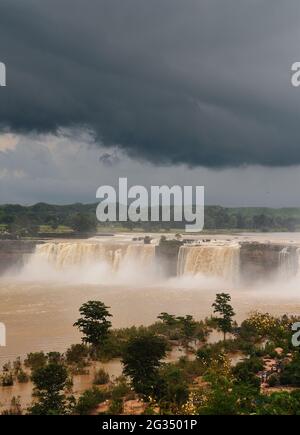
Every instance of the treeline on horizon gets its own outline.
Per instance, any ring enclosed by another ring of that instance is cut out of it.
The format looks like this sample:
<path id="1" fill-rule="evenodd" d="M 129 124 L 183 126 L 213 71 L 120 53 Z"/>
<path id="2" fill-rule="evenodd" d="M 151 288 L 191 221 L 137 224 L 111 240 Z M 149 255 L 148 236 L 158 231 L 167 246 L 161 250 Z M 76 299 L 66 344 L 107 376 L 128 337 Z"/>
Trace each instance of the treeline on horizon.
<path id="1" fill-rule="evenodd" d="M 156 231 L 161 230 L 166 231 L 184 229 L 185 222 L 176 222 L 171 218 L 170 222 L 141 222 L 133 223 L 129 221 L 120 223 L 101 223 L 97 222 L 95 211 L 98 204 L 88 204 L 76 203 L 68 205 L 54 205 L 43 203 L 38 203 L 31 206 L 24 206 L 16 204 L 10 204 L 0 205 L 0 231 L 12 234 L 20 233 L 20 235 L 33 235 L 37 233 L 60 232 L 92 233 L 98 230 L 116 230 L 120 227 L 126 230 L 133 230 Z M 266 232 L 271 231 L 295 231 L 300 230 L 300 208 L 273 208 L 247 207 L 233 208 L 217 206 L 205 206 L 205 230 L 245 230 Z"/>

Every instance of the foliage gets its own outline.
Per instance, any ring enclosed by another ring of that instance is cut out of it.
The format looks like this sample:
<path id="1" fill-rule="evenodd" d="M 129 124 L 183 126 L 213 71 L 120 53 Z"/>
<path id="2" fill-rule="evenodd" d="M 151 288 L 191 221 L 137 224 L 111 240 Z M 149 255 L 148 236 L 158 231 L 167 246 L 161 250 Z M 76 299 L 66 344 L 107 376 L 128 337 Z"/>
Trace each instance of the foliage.
<path id="1" fill-rule="evenodd" d="M 1 376 L 0 377 L 0 381 L 2 386 L 5 387 L 9 387 L 13 385 L 14 383 L 13 376 L 11 372 L 3 372 Z"/>
<path id="2" fill-rule="evenodd" d="M 97 224 L 96 217 L 88 214 L 82 213 L 76 213 L 72 218 L 70 226 L 76 232 L 95 232 L 96 230 Z"/>
<path id="3" fill-rule="evenodd" d="M 106 398 L 105 394 L 97 388 L 93 386 L 93 388 L 85 391 L 79 398 L 74 410 L 75 413 L 82 415 L 86 415 L 90 413 L 99 403 L 103 402 Z"/>
<path id="4" fill-rule="evenodd" d="M 82 317 L 77 320 L 74 324 L 84 335 L 83 340 L 84 343 L 88 343 L 95 347 L 96 347 L 103 343 L 106 338 L 107 338 L 109 330 L 111 326 L 111 322 L 107 318 L 112 316 L 108 310 L 109 307 L 105 306 L 105 304 L 100 301 L 89 301 L 81 306 L 79 310 Z"/>
<path id="5" fill-rule="evenodd" d="M 231 295 L 224 293 L 220 293 L 216 295 L 215 301 L 212 305 L 214 309 L 214 313 L 219 313 L 221 317 L 215 317 L 218 324 L 219 329 L 223 332 L 224 336 L 224 341 L 226 337 L 226 333 L 231 332 L 232 328 L 232 319 L 235 315 L 234 311 L 232 307 L 229 303 L 231 300 Z"/>
<path id="6" fill-rule="evenodd" d="M 260 388 L 260 379 L 256 375 L 259 371 L 263 370 L 264 366 L 260 358 L 254 357 L 250 357 L 252 358 L 247 359 L 242 362 L 237 363 L 235 367 L 232 370 L 234 376 L 235 376 L 237 383 L 241 383 L 248 384 L 252 385 L 253 387 Z"/>
<path id="7" fill-rule="evenodd" d="M 154 397 L 161 410 L 161 412 L 165 413 L 174 412 L 178 411 L 183 404 L 188 400 L 189 390 L 184 371 L 177 367 L 171 364 L 165 364 L 160 370 L 158 377 L 159 381 L 154 391 Z"/>
<path id="8" fill-rule="evenodd" d="M 29 381 L 29 377 L 27 373 L 22 369 L 20 369 L 17 374 L 17 379 L 19 383 L 27 383 Z"/>
<path id="9" fill-rule="evenodd" d="M 96 385 L 103 385 L 108 383 L 110 379 L 109 375 L 104 369 L 100 368 L 95 374 L 93 382 Z"/>
<path id="10" fill-rule="evenodd" d="M 300 387 L 300 356 L 298 352 L 297 352 L 292 361 L 283 367 L 283 369 L 280 375 L 280 383 L 283 385 L 291 385 L 295 386 Z"/>
<path id="11" fill-rule="evenodd" d="M 113 387 L 110 394 L 111 394 L 111 399 L 116 401 L 122 399 L 126 396 L 131 393 L 131 390 L 129 385 L 125 377 L 123 375 L 116 380 L 116 382 Z"/>
<path id="12" fill-rule="evenodd" d="M 44 415 L 55 414 L 65 414 L 69 412 L 73 398 L 67 399 L 63 391 L 67 385 L 68 377 L 67 369 L 62 364 L 50 363 L 45 366 L 37 369 L 32 373 L 32 378 L 35 388 L 34 392 L 37 399 L 37 402 L 30 408 L 29 412 L 32 414 Z"/>
<path id="13" fill-rule="evenodd" d="M 191 339 L 194 335 L 196 328 L 196 323 L 191 315 L 187 315 L 184 317 L 182 316 L 177 318 L 178 321 L 183 334 L 184 339 L 187 341 L 191 340 Z"/>
<path id="14" fill-rule="evenodd" d="M 95 214 L 97 204 L 83 204 L 79 203 L 67 205 L 52 205 L 44 203 L 38 203 L 31 206 L 23 206 L 15 204 L 6 204 L 0 206 L 0 224 L 4 225 L 12 236 L 36 236 L 39 228 L 46 227 L 55 230 L 60 228 L 67 229 L 73 228 L 76 231 L 86 232 L 95 231 L 96 227 Z M 210 231 L 219 229 L 228 230 L 234 229 L 258 231 L 294 231 L 300 228 L 300 208 L 281 208 L 277 209 L 271 208 L 248 207 L 236 208 L 227 208 L 219 206 L 205 206 L 205 229 Z M 134 227 L 140 230 L 146 227 L 146 231 L 159 231 L 163 229 L 167 231 L 171 229 L 183 229 L 186 222 L 175 222 L 173 218 L 173 213 L 171 209 L 171 218 L 170 222 L 153 222 L 149 223 L 139 222 L 135 223 Z M 128 221 L 123 223 L 122 227 L 130 231 L 133 226 L 132 222 Z M 106 229 L 112 225 L 109 223 L 102 223 L 101 226 Z"/>
<path id="15" fill-rule="evenodd" d="M 287 392 L 278 392 L 274 393 L 269 396 L 264 396 L 261 401 L 257 409 L 257 414 L 264 415 L 299 415 L 300 403 L 300 398 L 299 391 L 289 393 Z"/>
<path id="16" fill-rule="evenodd" d="M 137 393 L 147 397 L 152 394 L 154 388 L 157 382 L 158 375 L 158 371 L 161 365 L 160 360 L 165 357 L 167 346 L 166 341 L 162 338 L 149 333 L 145 333 L 136 336 L 129 340 L 123 352 L 122 361 L 124 366 L 123 373 L 131 378 L 134 389 Z"/>
<path id="17" fill-rule="evenodd" d="M 31 353 L 27 354 L 27 356 L 24 362 L 25 366 L 30 368 L 33 372 L 34 371 L 45 366 L 47 363 L 47 357 L 44 352 L 33 352 L 35 353 Z"/>
<path id="18" fill-rule="evenodd" d="M 67 364 L 72 364 L 85 366 L 86 364 L 86 359 L 89 355 L 89 351 L 87 346 L 83 344 L 72 344 L 67 350 L 65 355 Z"/>

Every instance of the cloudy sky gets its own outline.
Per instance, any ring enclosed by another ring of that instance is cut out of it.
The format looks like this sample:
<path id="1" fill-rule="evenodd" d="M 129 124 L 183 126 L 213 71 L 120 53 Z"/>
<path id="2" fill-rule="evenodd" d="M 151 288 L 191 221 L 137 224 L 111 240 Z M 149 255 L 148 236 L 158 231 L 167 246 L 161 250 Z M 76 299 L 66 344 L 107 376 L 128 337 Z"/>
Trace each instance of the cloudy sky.
<path id="1" fill-rule="evenodd" d="M 7 66 L 7 86 L 0 88 L 0 203 L 15 202 L 29 204 L 40 201 L 55 203 L 94 202 L 97 187 L 102 184 L 115 184 L 118 176 L 128 176 L 130 184 L 196 184 L 205 186 L 207 203 L 227 205 L 300 206 L 300 88 L 291 87 L 291 65 L 300 59 L 300 4 L 298 0 L 184 0 L 26 0 L 0 0 L 0 60 Z"/>

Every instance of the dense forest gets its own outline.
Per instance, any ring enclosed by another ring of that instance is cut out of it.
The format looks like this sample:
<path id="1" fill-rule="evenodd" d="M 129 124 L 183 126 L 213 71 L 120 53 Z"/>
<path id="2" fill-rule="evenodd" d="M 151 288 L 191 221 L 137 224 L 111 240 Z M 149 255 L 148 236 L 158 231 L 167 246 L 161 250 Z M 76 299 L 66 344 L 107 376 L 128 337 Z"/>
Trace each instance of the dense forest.
<path id="1" fill-rule="evenodd" d="M 10 204 L 0 206 L 0 233 L 8 235 L 17 234 L 21 236 L 52 233 L 92 233 L 96 231 L 138 230 L 151 231 L 164 231 L 179 230 L 184 228 L 186 222 L 176 222 L 171 218 L 171 222 L 143 222 L 133 223 L 129 221 L 121 224 L 108 222 L 99 224 L 96 219 L 96 210 L 97 204 L 85 204 L 77 203 L 69 205 L 52 205 L 44 203 L 38 203 L 31 206 L 25 206 Z M 282 208 L 278 209 L 250 207 L 234 208 L 227 208 L 219 206 L 205 206 L 205 230 L 209 231 L 216 230 L 273 231 L 296 231 L 300 229 L 300 208 Z"/>

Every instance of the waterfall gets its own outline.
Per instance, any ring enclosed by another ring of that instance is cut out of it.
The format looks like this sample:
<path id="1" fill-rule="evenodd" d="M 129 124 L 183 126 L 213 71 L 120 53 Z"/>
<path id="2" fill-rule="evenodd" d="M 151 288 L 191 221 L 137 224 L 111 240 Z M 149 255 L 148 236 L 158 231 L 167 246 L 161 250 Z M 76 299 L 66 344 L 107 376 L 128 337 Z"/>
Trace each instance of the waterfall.
<path id="1" fill-rule="evenodd" d="M 232 281 L 238 279 L 239 273 L 239 256 L 240 248 L 239 244 L 216 245 L 212 244 L 202 244 L 204 245 L 190 246 L 182 246 L 179 251 L 177 270 L 177 275 L 192 275 L 201 274 L 206 276 L 223 278 Z"/>
<path id="2" fill-rule="evenodd" d="M 35 259 L 40 259 L 47 262 L 57 270 L 61 270 L 75 266 L 81 266 L 98 263 L 102 264 L 104 263 L 110 266 L 111 270 L 115 272 L 119 270 L 121 266 L 133 262 L 138 266 L 145 266 L 154 262 L 155 254 L 155 246 L 151 244 L 119 243 L 80 242 L 60 242 L 58 243 L 51 242 L 37 245 L 34 255 Z"/>
<path id="3" fill-rule="evenodd" d="M 155 259 L 155 246 L 150 244 L 129 244 L 127 247 L 126 252 L 124 257 L 124 261 L 132 261 L 132 260 L 139 264 L 144 265 L 149 265 L 154 263 Z"/>
<path id="4" fill-rule="evenodd" d="M 298 273 L 299 263 L 299 247 L 296 251 L 288 247 L 284 247 L 280 252 L 279 250 L 279 277 L 283 279 L 287 279 L 293 277 Z"/>

